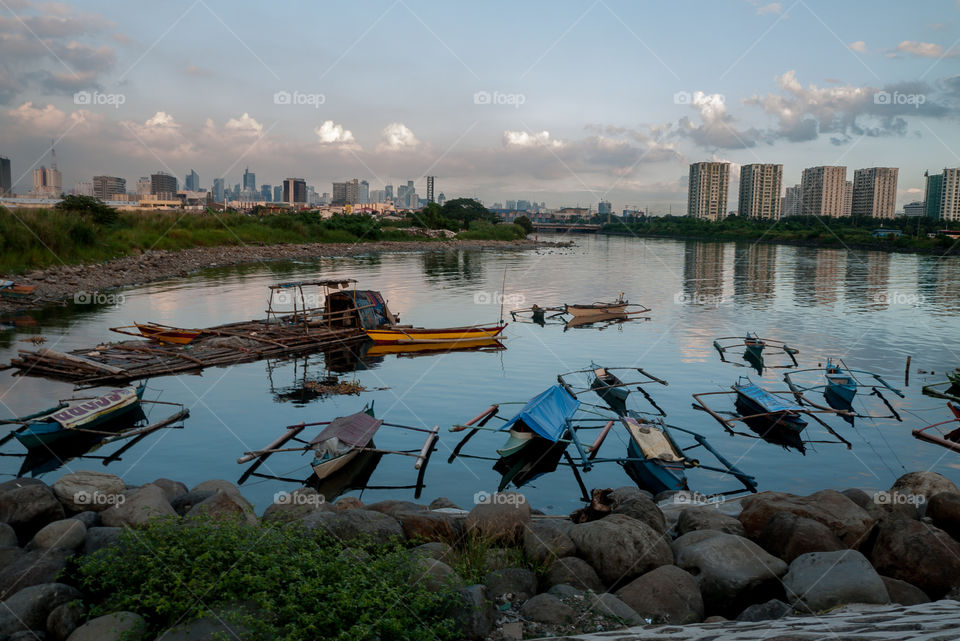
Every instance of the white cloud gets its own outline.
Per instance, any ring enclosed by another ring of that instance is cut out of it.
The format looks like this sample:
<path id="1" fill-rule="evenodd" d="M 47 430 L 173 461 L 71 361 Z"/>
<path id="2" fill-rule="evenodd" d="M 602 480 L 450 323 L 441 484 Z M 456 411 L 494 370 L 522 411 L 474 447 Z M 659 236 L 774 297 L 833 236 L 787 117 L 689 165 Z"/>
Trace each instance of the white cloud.
<path id="1" fill-rule="evenodd" d="M 378 145 L 377 149 L 383 151 L 391 151 L 410 150 L 416 148 L 420 143 L 410 129 L 402 123 L 394 122 L 386 126 L 382 132 L 382 142 Z"/>
<path id="2" fill-rule="evenodd" d="M 701 146 L 707 148 L 728 148 L 732 149 L 754 147 L 761 133 L 753 129 L 741 130 L 736 129 L 736 120 L 727 110 L 725 98 L 722 94 L 707 94 L 701 91 L 696 91 L 690 97 L 690 107 L 698 111 L 701 123 L 697 125 L 687 117 L 682 117 L 677 124 L 676 135 L 688 137 Z"/>
<path id="3" fill-rule="evenodd" d="M 898 52 L 919 57 L 934 58 L 939 58 L 945 55 L 948 57 L 953 57 L 960 55 L 960 51 L 954 48 L 947 51 L 942 45 L 934 43 L 930 43 L 915 41 L 903 41 L 895 47 Z"/>
<path id="4" fill-rule="evenodd" d="M 756 15 L 774 15 L 782 13 L 783 7 L 781 3 L 777 2 L 774 2 L 763 5 L 757 7 L 756 11 Z"/>
<path id="5" fill-rule="evenodd" d="M 332 120 L 327 120 L 313 130 L 322 145 L 337 145 L 345 147 L 351 147 L 359 149 L 359 145 L 356 144 L 352 131 L 344 129 L 342 125 L 334 123 Z"/>
<path id="6" fill-rule="evenodd" d="M 224 130 L 242 135 L 250 135 L 261 136 L 263 132 L 263 125 L 250 116 L 246 111 L 238 118 L 231 118 L 224 124 Z"/>
<path id="7" fill-rule="evenodd" d="M 12 117 L 20 124 L 36 133 L 51 134 L 61 134 L 70 129 L 85 125 L 91 125 L 102 119 L 86 110 L 80 110 L 68 114 L 51 104 L 40 107 L 35 107 L 32 102 L 27 101 L 18 107 L 7 112 L 8 116 Z"/>
<path id="8" fill-rule="evenodd" d="M 862 53 L 867 51 L 866 43 L 863 40 L 851 42 L 848 46 L 851 50 Z"/>
<path id="9" fill-rule="evenodd" d="M 177 123 L 173 116 L 163 111 L 158 111 L 142 124 L 131 121 L 122 121 L 120 126 L 134 139 L 123 144 L 128 145 L 132 142 L 138 143 L 131 148 L 140 156 L 160 156 L 162 159 L 165 154 L 178 158 L 195 155 L 196 149 L 192 141 L 183 133 L 181 125 Z"/>
<path id="10" fill-rule="evenodd" d="M 549 132 L 545 130 L 531 134 L 525 131 L 508 131 L 503 132 L 503 140 L 506 147 L 541 147 L 558 149 L 563 147 L 565 143 L 560 140 L 551 139 Z"/>

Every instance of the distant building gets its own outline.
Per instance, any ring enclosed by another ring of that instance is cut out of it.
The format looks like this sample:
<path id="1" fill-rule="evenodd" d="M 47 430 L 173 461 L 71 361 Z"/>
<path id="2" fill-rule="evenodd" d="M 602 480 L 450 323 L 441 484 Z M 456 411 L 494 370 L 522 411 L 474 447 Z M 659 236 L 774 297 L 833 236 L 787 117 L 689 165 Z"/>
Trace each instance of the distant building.
<path id="1" fill-rule="evenodd" d="M 116 195 L 121 194 L 126 194 L 126 179 L 112 176 L 94 176 L 92 182 L 92 194 L 94 197 L 104 201 L 110 200 L 114 200 Z"/>
<path id="2" fill-rule="evenodd" d="M 765 220 L 778 220 L 781 216 L 781 197 L 783 164 L 763 164 L 757 163 L 742 166 L 741 171 L 738 204 L 738 214 L 742 217 Z"/>
<path id="3" fill-rule="evenodd" d="M 925 215 L 926 209 L 925 203 L 921 201 L 916 201 L 905 204 L 903 212 L 905 217 L 920 217 Z"/>
<path id="4" fill-rule="evenodd" d="M 801 215 L 801 186 L 798 184 L 791 187 L 786 188 L 781 209 L 781 217 Z"/>
<path id="5" fill-rule="evenodd" d="M 440 192 L 437 198 L 437 204 L 441 206 L 443 206 L 446 201 L 446 198 L 443 192 Z"/>
<path id="6" fill-rule="evenodd" d="M 370 202 L 370 193 L 369 182 L 365 180 L 359 181 L 358 189 L 358 193 L 357 202 L 359 203 L 366 204 Z"/>
<path id="7" fill-rule="evenodd" d="M 600 201 L 598 205 L 598 215 L 608 215 L 612 214 L 612 206 L 610 202 L 606 201 Z"/>
<path id="8" fill-rule="evenodd" d="M 708 162 L 691 163 L 689 171 L 687 215 L 692 217 L 713 220 L 723 219 L 726 214 L 728 197 L 730 164 L 726 162 Z"/>
<path id="9" fill-rule="evenodd" d="M 267 184 L 262 184 L 260 190 L 261 200 L 267 202 L 271 202 L 273 194 L 273 189 L 271 185 Z"/>
<path id="10" fill-rule="evenodd" d="M 871 167 L 854 171 L 852 201 L 852 215 L 857 216 L 877 218 L 894 218 L 896 213 L 896 204 L 898 173 L 898 168 L 886 167 Z"/>
<path id="11" fill-rule="evenodd" d="M 307 201 L 307 192 L 305 179 L 299 178 L 286 178 L 283 183 L 282 201 L 293 205 L 300 204 L 305 204 Z"/>
<path id="12" fill-rule="evenodd" d="M 846 166 L 818 166 L 803 170 L 801 182 L 801 204 L 800 211 L 801 215 L 841 217 L 845 215 L 847 195 Z M 852 199 L 852 183 L 849 193 Z"/>
<path id="13" fill-rule="evenodd" d="M 283 202 L 283 186 L 275 186 L 273 189 L 273 195 L 272 202 Z"/>
<path id="14" fill-rule="evenodd" d="M 164 172 L 158 172 L 150 176 L 151 185 L 150 194 L 160 197 L 160 200 L 174 200 L 178 189 L 178 185 L 177 178 Z"/>
<path id="15" fill-rule="evenodd" d="M 136 188 L 136 192 L 138 199 L 142 198 L 142 197 L 151 193 L 151 181 L 150 177 L 139 177 Z"/>
<path id="16" fill-rule="evenodd" d="M 74 193 L 76 195 L 84 196 L 88 196 L 92 197 L 94 194 L 92 181 L 80 181 L 75 184 Z"/>
<path id="17" fill-rule="evenodd" d="M 852 216 L 853 206 L 853 196 L 854 190 L 852 181 L 845 181 L 843 216 L 848 217 Z"/>
<path id="18" fill-rule="evenodd" d="M 943 182 L 940 199 L 940 208 L 939 219 L 947 221 L 956 222 L 960 221 L 960 168 L 943 169 Z"/>
<path id="19" fill-rule="evenodd" d="M 532 208 L 530 201 L 521 199 L 516 201 L 516 207 L 517 211 L 524 212 L 531 210 Z"/>
<path id="20" fill-rule="evenodd" d="M 943 174 L 932 174 L 925 172 L 926 181 L 925 190 L 925 213 L 928 218 L 938 219 L 940 216 L 940 210 L 943 181 Z"/>
<path id="21" fill-rule="evenodd" d="M 213 197 L 214 202 L 224 202 L 225 198 L 225 178 L 215 178 L 213 182 L 212 199 Z"/>
<path id="22" fill-rule="evenodd" d="M 185 176 L 185 190 L 194 192 L 199 191 L 199 176 L 195 170 L 191 169 L 189 173 Z"/>
<path id="23" fill-rule="evenodd" d="M 5 156 L 0 156 L 0 196 L 4 196 L 12 194 L 12 184 L 11 163 L 9 158 Z"/>
<path id="24" fill-rule="evenodd" d="M 242 191 L 256 192 L 256 180 L 255 173 L 249 171 L 248 166 L 244 171 L 242 175 Z"/>
<path id="25" fill-rule="evenodd" d="M 332 183 L 332 204 L 357 204 L 359 201 L 359 180 L 355 178 L 349 181 Z"/>
<path id="26" fill-rule="evenodd" d="M 898 229 L 893 229 L 879 228 L 872 231 L 872 237 L 882 238 L 891 237 L 898 238 L 902 236 L 902 231 Z"/>
<path id="27" fill-rule="evenodd" d="M 427 200 L 430 204 L 435 202 L 434 194 L 435 182 L 435 176 L 426 176 L 427 186 Z"/>
<path id="28" fill-rule="evenodd" d="M 388 185 L 384 186 L 385 198 L 386 201 L 392 201 L 394 198 L 394 190 L 393 185 Z"/>
<path id="29" fill-rule="evenodd" d="M 517 201 L 515 200 L 508 200 L 507 199 L 505 208 L 510 211 L 516 211 L 517 209 Z"/>

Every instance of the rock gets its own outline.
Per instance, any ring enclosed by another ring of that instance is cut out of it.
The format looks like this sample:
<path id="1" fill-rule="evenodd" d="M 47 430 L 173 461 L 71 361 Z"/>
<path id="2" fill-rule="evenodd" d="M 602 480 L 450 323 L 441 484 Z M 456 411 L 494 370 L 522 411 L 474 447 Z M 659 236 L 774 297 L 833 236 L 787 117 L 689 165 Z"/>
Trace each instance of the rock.
<path id="1" fill-rule="evenodd" d="M 551 587 L 546 592 L 562 599 L 575 598 L 581 598 L 584 596 L 584 592 L 567 584 L 558 584 Z"/>
<path id="2" fill-rule="evenodd" d="M 76 514 L 70 517 L 79 521 L 84 524 L 85 528 L 89 529 L 93 527 L 99 527 L 102 523 L 99 512 L 88 510 Z"/>
<path id="3" fill-rule="evenodd" d="M 449 616 L 453 619 L 464 638 L 474 641 L 482 641 L 493 631 L 497 615 L 496 607 L 487 598 L 484 586 L 478 584 L 459 589 L 460 603 L 451 611 Z"/>
<path id="4" fill-rule="evenodd" d="M 575 619 L 575 611 L 554 595 L 542 593 L 526 601 L 520 609 L 521 615 L 528 619 L 547 624 L 567 624 Z"/>
<path id="5" fill-rule="evenodd" d="M 86 527 L 81 521 L 74 519 L 64 519 L 50 523 L 37 532 L 31 543 L 32 547 L 38 549 L 55 548 L 74 549 L 83 544 L 86 536 Z"/>
<path id="6" fill-rule="evenodd" d="M 515 566 L 517 565 L 520 558 L 518 551 L 514 548 L 493 548 L 486 550 L 484 557 L 484 567 L 489 571 L 493 571 Z"/>
<path id="7" fill-rule="evenodd" d="M 664 623 L 680 625 L 700 622 L 704 615 L 704 604 L 697 581 L 691 574 L 674 565 L 664 565 L 633 580 L 616 593 L 619 598 L 641 616 L 649 619 L 656 623 Z"/>
<path id="8" fill-rule="evenodd" d="M 547 574 L 545 580 L 548 585 L 567 584 L 583 590 L 591 590 L 595 592 L 604 592 L 604 586 L 597 573 L 590 564 L 580 558 L 571 556 L 558 559 L 553 565 Z"/>
<path id="9" fill-rule="evenodd" d="M 521 540 L 526 526 L 530 523 L 530 507 L 523 495 L 512 492 L 505 492 L 486 496 L 486 500 L 474 506 L 469 513 L 466 520 L 466 530 L 467 534 L 490 542 L 511 544 Z"/>
<path id="10" fill-rule="evenodd" d="M 178 515 L 183 516 L 187 514 L 192 507 L 200 503 L 216 493 L 212 490 L 202 490 L 204 491 L 189 492 L 176 498 L 170 503 L 172 507 Z"/>
<path id="11" fill-rule="evenodd" d="M 321 513 L 312 515 L 307 518 L 323 517 L 323 524 L 329 533 L 340 540 L 347 541 L 359 538 L 366 538 L 371 544 L 383 544 L 395 539 L 403 539 L 403 531 L 399 522 L 394 518 L 379 512 L 362 509 L 353 509 L 348 511 L 333 513 Z"/>
<path id="12" fill-rule="evenodd" d="M 867 509 L 873 502 L 872 498 L 868 493 L 861 489 L 857 488 L 851 488 L 841 491 L 841 493 L 862 508 Z"/>
<path id="13" fill-rule="evenodd" d="M 217 492 L 205 500 L 195 505 L 187 512 L 186 516 L 192 518 L 205 518 L 223 521 L 236 521 L 248 525 L 254 526 L 258 525 L 258 520 L 250 504 L 244 500 L 238 500 L 234 494 L 227 492 Z"/>
<path id="14" fill-rule="evenodd" d="M 131 612 L 117 612 L 93 619 L 78 628 L 68 637 L 67 641 L 122 641 L 132 641 L 142 638 L 147 626 L 141 616 Z"/>
<path id="15" fill-rule="evenodd" d="M 767 523 L 778 512 L 787 512 L 817 521 L 828 527 L 847 547 L 857 548 L 866 540 L 875 522 L 868 512 L 845 496 L 833 490 L 823 490 L 805 497 L 779 492 L 763 492 L 744 498 L 739 519 L 744 526 L 748 537 L 755 540 L 759 537 Z"/>
<path id="16" fill-rule="evenodd" d="M 60 583 L 49 582 L 25 587 L 3 601 L 0 611 L 0 635 L 12 634 L 19 631 L 41 630 L 45 629 L 47 619 L 52 610 L 62 604 L 80 598 L 80 592 L 73 587 Z"/>
<path id="17" fill-rule="evenodd" d="M 920 604 L 930 602 L 930 598 L 921 590 L 915 586 L 905 581 L 885 576 L 881 576 L 890 598 L 891 603 L 907 606 Z"/>
<path id="18" fill-rule="evenodd" d="M 117 527 L 94 527 L 87 530 L 84 547 L 84 553 L 89 555 L 107 546 L 115 544 L 118 540 L 123 528 Z"/>
<path id="19" fill-rule="evenodd" d="M 151 484 L 160 488 L 163 492 L 168 501 L 172 504 L 175 499 L 188 493 L 188 489 L 184 483 L 164 478 L 160 478 L 153 481 Z"/>
<path id="20" fill-rule="evenodd" d="M 945 492 L 960 494 L 960 489 L 951 481 L 939 473 L 925 471 L 908 473 L 898 478 L 890 488 L 890 494 L 900 493 L 909 496 L 922 496 L 928 500 L 938 493 Z"/>
<path id="21" fill-rule="evenodd" d="M 524 528 L 523 545 L 524 553 L 528 559 L 540 563 L 549 563 L 556 559 L 575 554 L 576 548 L 572 540 L 562 529 L 548 522 L 542 521 L 534 521 Z"/>
<path id="22" fill-rule="evenodd" d="M 613 511 L 614 514 L 622 514 L 641 521 L 658 533 L 662 534 L 667 531 L 666 520 L 663 513 L 652 500 L 638 493 L 635 495 L 627 498 L 618 504 Z"/>
<path id="23" fill-rule="evenodd" d="M 670 543 L 671 547 L 675 557 L 683 547 L 696 544 L 704 540 L 724 534 L 722 532 L 706 529 L 708 530 L 695 530 L 680 536 Z"/>
<path id="24" fill-rule="evenodd" d="M 535 574 L 530 570 L 519 568 L 508 568 L 491 572 L 484 579 L 487 593 L 490 598 L 498 602 L 509 602 L 518 606 L 537 593 L 537 580 Z"/>
<path id="25" fill-rule="evenodd" d="M 888 520 L 880 523 L 876 539 L 871 552 L 871 560 L 878 573 L 911 583 L 935 599 L 944 595 L 951 587 L 960 584 L 960 544 L 942 530 L 926 523 L 908 520 Z"/>
<path id="26" fill-rule="evenodd" d="M 34 550 L 21 553 L 0 568 L 0 599 L 5 599 L 28 587 L 37 585 L 54 583 L 60 574 L 66 567 L 71 551 L 56 548 L 47 550 Z"/>
<path id="27" fill-rule="evenodd" d="M 365 508 L 365 504 L 357 498 L 352 496 L 345 496 L 338 499 L 334 504 L 337 511 L 342 511 L 350 509 L 361 509 Z"/>
<path id="28" fill-rule="evenodd" d="M 18 545 L 18 539 L 15 531 L 12 526 L 11 526 L 6 523 L 0 523 L 0 547 L 9 547 Z"/>
<path id="29" fill-rule="evenodd" d="M 283 493 L 275 495 L 273 503 L 264 510 L 262 517 L 262 522 L 284 524 L 299 520 L 313 512 L 337 512 L 336 507 L 326 502 L 325 497 L 313 488 L 303 487 L 288 493 Z"/>
<path id="30" fill-rule="evenodd" d="M 745 529 L 738 519 L 727 515 L 712 507 L 688 507 L 681 510 L 677 520 L 676 531 L 679 536 L 692 531 L 703 530 L 712 530 L 746 537 Z"/>
<path id="31" fill-rule="evenodd" d="M 930 518 L 935 526 L 945 531 L 955 539 L 960 539 L 960 494 L 949 492 L 939 492 L 928 499 L 925 515 Z"/>
<path id="32" fill-rule="evenodd" d="M 152 485 L 145 485 L 124 501 L 103 511 L 101 515 L 103 524 L 108 527 L 138 527 L 146 524 L 151 519 L 177 515 L 159 487 Z"/>
<path id="33" fill-rule="evenodd" d="M 452 561 L 454 557 L 454 553 L 451 546 L 442 542 L 430 542 L 415 547 L 410 550 L 410 556 L 423 556 L 441 561 L 449 565 Z"/>
<path id="34" fill-rule="evenodd" d="M 230 617 L 217 614 L 202 617 L 176 626 L 165 631 L 157 637 L 157 641 L 205 641 L 209 639 L 229 639 L 233 641 L 240 641 L 251 638 L 251 632 L 240 624 L 230 620 Z"/>
<path id="35" fill-rule="evenodd" d="M 870 502 L 865 508 L 870 515 L 877 521 L 888 519 L 919 519 L 921 514 L 920 507 L 926 498 L 898 492 L 880 491 L 873 494 L 870 498 Z"/>
<path id="36" fill-rule="evenodd" d="M 421 584 L 433 591 L 440 591 L 446 588 L 462 586 L 464 582 L 460 576 L 449 566 L 444 562 L 431 558 L 421 556 L 413 559 L 410 580 L 411 584 Z"/>
<path id="37" fill-rule="evenodd" d="M 202 482 L 190 490 L 191 493 L 196 492 L 209 491 L 226 493 L 230 495 L 240 503 L 244 503 L 252 509 L 253 507 L 243 496 L 238 487 L 233 483 L 229 481 L 221 479 L 215 479 Z"/>
<path id="38" fill-rule="evenodd" d="M 854 549 L 824 552 L 814 552 L 801 555 L 792 561 L 783 581 L 787 596 L 797 610 L 815 613 L 850 603 L 889 603 L 890 599 L 883 581 L 864 555 Z"/>
<path id="39" fill-rule="evenodd" d="M 448 514 L 426 510 L 421 511 L 401 512 L 394 515 L 400 521 L 404 536 L 408 539 L 418 539 L 426 541 L 440 541 L 454 543 L 458 541 L 462 535 L 460 524 L 456 518 Z"/>
<path id="40" fill-rule="evenodd" d="M 430 510 L 443 509 L 462 509 L 454 503 L 449 499 L 445 497 L 438 497 L 431 502 L 428 506 Z"/>
<path id="41" fill-rule="evenodd" d="M 730 620 L 725 617 L 717 615 L 713 615 L 704 619 L 703 623 L 722 623 Z M 778 641 L 783 641 L 782 636 Z"/>
<path id="42" fill-rule="evenodd" d="M 702 595 L 707 613 L 734 616 L 748 605 L 781 593 L 779 578 L 787 571 L 787 564 L 763 550 L 760 546 L 748 539 L 734 535 L 719 533 L 692 543 L 678 545 L 676 555 L 676 565 L 692 574 L 696 579 Z M 704 530 L 690 533 L 681 538 L 691 537 Z"/>
<path id="43" fill-rule="evenodd" d="M 744 609 L 736 618 L 737 621 L 750 622 L 756 622 L 783 618 L 792 612 L 791 606 L 778 599 L 772 599 L 764 603 L 751 605 Z"/>
<path id="44" fill-rule="evenodd" d="M 0 522 L 10 525 L 16 532 L 19 540 L 28 541 L 38 530 L 51 521 L 62 519 L 65 515 L 64 509 L 50 488 L 43 483 L 33 479 L 16 479 L 0 484 Z"/>
<path id="45" fill-rule="evenodd" d="M 758 543 L 767 551 L 789 563 L 801 555 L 812 552 L 845 550 L 846 546 L 828 527 L 817 521 L 788 512 L 781 512 L 773 516 L 767 523 L 757 538 Z"/>
<path id="46" fill-rule="evenodd" d="M 605 617 L 614 619 L 628 626 L 645 624 L 647 622 L 629 606 L 616 596 L 609 593 L 598 594 L 600 595 L 591 594 L 588 598 L 588 609 Z"/>
<path id="47" fill-rule="evenodd" d="M 398 518 L 398 514 L 405 513 L 427 511 L 426 507 L 420 504 L 408 501 L 400 500 L 386 500 L 367 505 L 365 509 L 383 513 Z"/>
<path id="48" fill-rule="evenodd" d="M 83 623 L 85 612 L 84 606 L 77 601 L 70 601 L 59 605 L 51 611 L 46 620 L 45 628 L 53 641 L 65 641 L 73 631 Z"/>
<path id="49" fill-rule="evenodd" d="M 642 492 L 635 486 L 622 486 L 613 490 L 608 496 L 611 501 L 614 508 L 629 498 L 640 495 L 646 496 L 647 498 L 651 498 L 647 492 Z"/>
<path id="50" fill-rule="evenodd" d="M 5 638 L 5 641 L 47 641 L 47 635 L 42 631 L 30 630 L 32 631 L 23 631 L 17 632 Z"/>
<path id="51" fill-rule="evenodd" d="M 76 472 L 65 474 L 53 484 L 52 489 L 57 498 L 67 509 L 78 512 L 90 510 L 95 511 L 102 511 L 116 504 L 116 499 L 126 488 L 124 481 L 118 476 L 104 472 L 89 470 L 81 470 Z"/>
<path id="52" fill-rule="evenodd" d="M 614 514 L 600 520 L 577 525 L 570 530 L 570 536 L 577 548 L 579 556 L 587 560 L 604 582 L 610 585 L 628 581 L 653 569 L 674 562 L 671 550 L 663 534 L 656 531 L 644 522 L 622 514 Z"/>

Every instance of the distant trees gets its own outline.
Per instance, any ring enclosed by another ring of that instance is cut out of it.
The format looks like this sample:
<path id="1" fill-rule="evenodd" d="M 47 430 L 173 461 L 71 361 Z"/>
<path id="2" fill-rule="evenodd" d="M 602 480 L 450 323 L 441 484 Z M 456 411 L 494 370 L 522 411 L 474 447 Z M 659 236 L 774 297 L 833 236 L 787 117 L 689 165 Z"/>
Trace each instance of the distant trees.
<path id="1" fill-rule="evenodd" d="M 521 216 L 514 220 L 514 223 L 523 229 L 525 234 L 529 234 L 533 232 L 534 228 L 532 221 L 525 215 Z"/>
<path id="2" fill-rule="evenodd" d="M 430 229 L 448 229 L 452 231 L 457 231 L 469 229 L 472 223 L 479 221 L 494 224 L 498 223 L 497 217 L 478 201 L 467 198 L 459 198 L 448 201 L 442 206 L 431 202 L 418 213 L 413 215 L 414 221 L 418 224 Z"/>
<path id="3" fill-rule="evenodd" d="M 65 195 L 60 202 L 54 206 L 57 211 L 79 214 L 91 218 L 94 223 L 102 225 L 113 224 L 118 220 L 118 212 L 100 200 L 91 196 L 79 195 Z"/>

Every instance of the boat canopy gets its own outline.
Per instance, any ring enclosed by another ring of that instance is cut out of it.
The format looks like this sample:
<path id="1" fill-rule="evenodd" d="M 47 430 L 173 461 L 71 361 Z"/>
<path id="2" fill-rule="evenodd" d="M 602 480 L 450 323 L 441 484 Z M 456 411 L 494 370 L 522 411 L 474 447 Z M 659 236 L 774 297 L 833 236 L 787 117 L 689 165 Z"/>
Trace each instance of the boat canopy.
<path id="1" fill-rule="evenodd" d="M 373 436 L 384 421 L 372 417 L 365 410 L 345 417 L 336 418 L 315 437 L 309 444 L 314 445 L 320 444 L 335 437 L 339 442 L 355 447 L 364 447 L 372 440 Z"/>
<path id="2" fill-rule="evenodd" d="M 534 432 L 546 439 L 555 442 L 560 438 L 568 426 L 568 422 L 577 411 L 581 403 L 559 385 L 554 385 L 530 400 L 521 411 L 504 425 L 500 430 L 509 430 L 517 423 L 521 421 Z"/>
<path id="3" fill-rule="evenodd" d="M 390 314 L 385 301 L 380 292 L 373 290 L 342 290 L 328 294 L 328 309 L 331 314 L 356 308 L 362 329 L 374 329 L 386 325 L 394 325 L 394 320 Z"/>
<path id="4" fill-rule="evenodd" d="M 736 391 L 760 405 L 769 412 L 794 411 L 801 411 L 805 409 L 803 405 L 788 402 L 781 398 L 768 392 L 752 382 L 745 383 L 747 384 L 740 383 L 735 386 Z"/>

